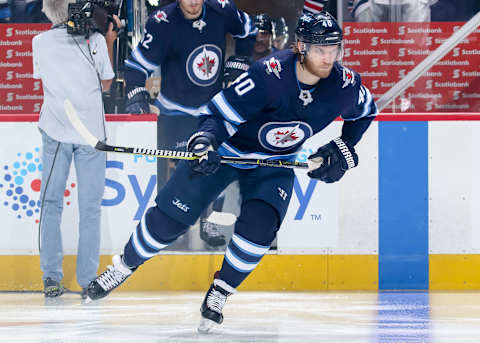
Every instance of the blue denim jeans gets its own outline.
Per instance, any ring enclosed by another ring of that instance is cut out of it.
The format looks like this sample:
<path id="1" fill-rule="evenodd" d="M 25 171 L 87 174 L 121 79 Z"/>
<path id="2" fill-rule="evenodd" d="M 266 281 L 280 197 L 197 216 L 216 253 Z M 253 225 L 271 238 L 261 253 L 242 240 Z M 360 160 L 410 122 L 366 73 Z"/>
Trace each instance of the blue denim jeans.
<path id="1" fill-rule="evenodd" d="M 104 192 L 106 157 L 105 153 L 97 151 L 90 146 L 64 143 L 59 142 L 48 136 L 45 132 L 41 131 L 43 147 L 42 156 L 43 161 L 42 182 L 40 198 L 42 202 L 42 210 L 40 226 L 41 234 L 41 241 L 40 262 L 44 280 L 48 277 L 60 282 L 63 278 L 62 264 L 63 260 L 62 238 L 60 228 L 64 199 L 64 194 L 73 156 L 77 176 L 79 217 L 79 238 L 76 270 L 77 280 L 82 288 L 87 287 L 90 281 L 96 278 L 99 262 L 100 237 L 101 203 Z"/>

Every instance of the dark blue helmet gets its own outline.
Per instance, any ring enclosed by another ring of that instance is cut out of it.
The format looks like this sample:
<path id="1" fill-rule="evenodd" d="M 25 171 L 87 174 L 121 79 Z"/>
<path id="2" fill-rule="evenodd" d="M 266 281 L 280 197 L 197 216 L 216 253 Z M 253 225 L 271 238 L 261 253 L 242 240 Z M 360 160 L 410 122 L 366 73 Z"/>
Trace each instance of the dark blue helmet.
<path id="1" fill-rule="evenodd" d="M 295 32 L 297 40 L 309 44 L 332 45 L 340 45 L 343 38 L 342 30 L 335 19 L 330 13 L 322 11 L 322 12 L 315 14 L 304 14 L 299 18 Z"/>
<path id="2" fill-rule="evenodd" d="M 263 31 L 264 31 L 272 35 L 273 35 L 274 31 L 273 24 L 273 19 L 269 16 L 266 14 L 262 13 L 257 15 L 254 18 L 254 23 L 257 29 Z"/>

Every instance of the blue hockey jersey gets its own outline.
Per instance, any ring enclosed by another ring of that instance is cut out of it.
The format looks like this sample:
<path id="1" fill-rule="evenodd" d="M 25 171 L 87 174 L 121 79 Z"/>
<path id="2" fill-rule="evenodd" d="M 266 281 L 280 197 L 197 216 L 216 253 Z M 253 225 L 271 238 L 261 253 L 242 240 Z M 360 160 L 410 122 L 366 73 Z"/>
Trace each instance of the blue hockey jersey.
<path id="1" fill-rule="evenodd" d="M 345 120 L 342 137 L 355 145 L 378 112 L 370 91 L 362 84 L 360 75 L 336 62 L 328 78 L 322 79 L 312 89 L 305 91 L 311 93 L 307 97 L 303 96 L 296 74 L 296 65 L 297 57 L 291 50 L 282 50 L 254 63 L 248 71 L 240 76 L 230 87 L 216 94 L 208 104 L 200 129 L 214 133 L 221 144 L 218 150 L 221 155 L 251 158 L 294 160 L 305 140 L 322 130 L 339 116 Z"/>
<path id="2" fill-rule="evenodd" d="M 195 20 L 189 20 L 184 17 L 176 2 L 168 5 L 152 13 L 147 22 L 143 39 L 132 52 L 129 58 L 125 63 L 125 75 L 127 87 L 136 86 L 144 86 L 146 80 L 153 71 L 161 67 L 161 91 L 156 103 L 162 114 L 185 114 L 198 115 L 197 108 L 204 104 L 222 88 L 222 76 L 226 44 L 226 34 L 230 33 L 235 37 L 242 38 L 248 36 L 252 28 L 249 16 L 245 13 L 238 10 L 232 0 L 205 0 L 201 17 Z"/>

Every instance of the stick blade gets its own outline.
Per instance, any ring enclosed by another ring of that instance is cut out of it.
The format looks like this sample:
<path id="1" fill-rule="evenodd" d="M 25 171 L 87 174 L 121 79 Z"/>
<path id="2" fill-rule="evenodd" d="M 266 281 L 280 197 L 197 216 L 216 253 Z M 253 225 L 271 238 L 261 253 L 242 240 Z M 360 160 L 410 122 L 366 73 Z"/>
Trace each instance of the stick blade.
<path id="1" fill-rule="evenodd" d="M 76 111 L 73 106 L 73 105 L 69 99 L 65 99 L 64 104 L 64 109 L 66 113 L 68 118 L 73 126 L 86 142 L 86 143 L 94 148 L 99 140 L 87 129 L 81 121 Z"/>

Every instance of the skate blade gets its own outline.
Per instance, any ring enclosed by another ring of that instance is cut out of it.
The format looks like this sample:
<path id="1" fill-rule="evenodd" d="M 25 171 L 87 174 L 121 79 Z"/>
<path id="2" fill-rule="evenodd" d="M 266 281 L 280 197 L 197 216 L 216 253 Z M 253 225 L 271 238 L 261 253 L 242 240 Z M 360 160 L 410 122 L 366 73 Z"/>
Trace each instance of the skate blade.
<path id="1" fill-rule="evenodd" d="M 198 329 L 197 329 L 199 333 L 205 334 L 210 332 L 211 330 L 216 324 L 214 321 L 204 318 L 201 318 L 200 323 Z"/>
<path id="2" fill-rule="evenodd" d="M 93 298 L 92 300 L 91 298 L 87 296 L 84 300 L 84 304 L 88 304 L 92 302 L 93 302 Z"/>

